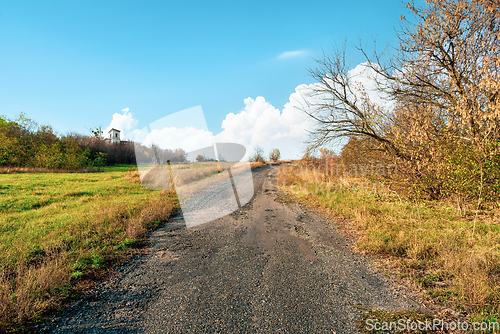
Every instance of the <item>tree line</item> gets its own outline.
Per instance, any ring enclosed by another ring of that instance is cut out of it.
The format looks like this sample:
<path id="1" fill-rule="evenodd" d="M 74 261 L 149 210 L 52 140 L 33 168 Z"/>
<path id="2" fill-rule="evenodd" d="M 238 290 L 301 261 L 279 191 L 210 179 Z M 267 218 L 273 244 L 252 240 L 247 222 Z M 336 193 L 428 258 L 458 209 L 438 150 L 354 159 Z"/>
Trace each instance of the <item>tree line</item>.
<path id="1" fill-rule="evenodd" d="M 169 157 L 173 161 L 186 161 L 185 153 L 181 148 L 174 151 L 162 149 L 156 146 L 147 147 L 131 142 L 125 142 L 118 144 L 108 144 L 104 139 L 100 128 L 92 129 L 90 135 L 71 133 L 62 136 L 58 136 L 51 126 L 38 124 L 22 113 L 17 119 L 13 120 L 0 116 L 0 166 L 41 168 L 52 169 L 76 169 L 98 167 L 109 165 L 122 164 L 136 165 L 136 159 L 135 153 L 137 145 L 140 152 L 152 161 L 159 155 L 163 157 Z"/>
<path id="2" fill-rule="evenodd" d="M 262 147 L 258 146 L 254 147 L 254 152 L 249 158 L 250 161 L 255 162 L 265 162 L 264 151 Z M 275 162 L 275 163 L 279 161 L 281 157 L 281 153 L 279 149 L 275 148 L 273 148 L 269 153 L 269 160 Z"/>

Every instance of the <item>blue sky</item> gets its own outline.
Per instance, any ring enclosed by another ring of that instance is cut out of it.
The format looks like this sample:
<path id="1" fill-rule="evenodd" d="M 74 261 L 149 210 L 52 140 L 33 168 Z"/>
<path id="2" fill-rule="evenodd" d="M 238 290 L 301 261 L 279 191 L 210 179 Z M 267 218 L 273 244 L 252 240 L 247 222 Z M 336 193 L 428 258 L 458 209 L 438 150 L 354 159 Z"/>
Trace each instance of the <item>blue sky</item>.
<path id="1" fill-rule="evenodd" d="M 281 111 L 298 85 L 313 83 L 307 72 L 322 48 L 328 52 L 334 44 L 341 44 L 345 39 L 352 45 L 358 43 L 360 38 L 367 43 L 376 37 L 378 46 L 397 43 L 394 31 L 402 14 L 407 14 L 402 2 L 391 0 L 367 1 L 324 1 L 128 1 L 0 1 L 0 114 L 13 118 L 22 111 L 39 123 L 52 125 L 57 132 L 63 134 L 69 131 L 84 133 L 96 126 L 108 127 L 115 113 L 124 113 L 121 109 L 127 108 L 135 121 L 134 125 L 140 128 L 168 114 L 198 105 L 202 106 L 209 130 L 214 134 L 220 133 L 223 121 L 229 113 L 237 114 L 246 108 L 245 99 L 263 97 L 267 103 Z M 353 49 L 350 56 L 353 68 L 364 59 Z"/>

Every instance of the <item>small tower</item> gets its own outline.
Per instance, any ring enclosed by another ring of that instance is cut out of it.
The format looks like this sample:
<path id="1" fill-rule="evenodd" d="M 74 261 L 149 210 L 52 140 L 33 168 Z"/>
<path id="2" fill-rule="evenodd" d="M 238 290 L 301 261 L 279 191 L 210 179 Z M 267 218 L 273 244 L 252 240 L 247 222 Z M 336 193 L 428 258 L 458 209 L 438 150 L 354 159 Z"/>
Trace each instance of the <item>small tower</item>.
<path id="1" fill-rule="evenodd" d="M 121 140 L 120 139 L 120 130 L 118 130 L 113 128 L 108 132 L 110 135 L 109 139 L 111 143 L 115 144 L 119 144 Z"/>

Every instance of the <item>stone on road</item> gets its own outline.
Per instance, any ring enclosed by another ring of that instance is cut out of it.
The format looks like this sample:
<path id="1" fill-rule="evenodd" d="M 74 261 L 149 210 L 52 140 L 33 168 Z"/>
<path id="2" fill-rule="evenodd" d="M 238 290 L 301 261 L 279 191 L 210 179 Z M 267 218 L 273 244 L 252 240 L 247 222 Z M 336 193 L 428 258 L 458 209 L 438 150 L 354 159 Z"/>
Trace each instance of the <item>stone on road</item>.
<path id="1" fill-rule="evenodd" d="M 253 171 L 255 195 L 250 202 L 234 213 L 211 222 L 191 228 L 183 228 L 182 216 L 175 217 L 162 228 L 150 234 L 150 254 L 138 256 L 128 263 L 116 269 L 117 275 L 99 285 L 90 293 L 74 301 L 65 312 L 38 326 L 37 330 L 42 333 L 302 333 L 356 333 L 364 307 L 386 310 L 405 310 L 418 308 L 419 304 L 410 298 L 411 294 L 392 285 L 383 274 L 377 272 L 367 258 L 351 252 L 350 243 L 343 234 L 337 231 L 332 221 L 283 198 L 273 184 L 275 169 L 264 167 Z"/>

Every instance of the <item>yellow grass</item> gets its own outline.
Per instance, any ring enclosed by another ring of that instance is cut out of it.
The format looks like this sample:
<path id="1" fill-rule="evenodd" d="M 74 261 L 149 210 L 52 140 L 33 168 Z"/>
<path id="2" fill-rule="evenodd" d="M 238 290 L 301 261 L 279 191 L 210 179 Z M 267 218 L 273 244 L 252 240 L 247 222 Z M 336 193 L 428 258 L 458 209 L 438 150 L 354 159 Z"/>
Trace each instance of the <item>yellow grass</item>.
<path id="1" fill-rule="evenodd" d="M 495 320 L 500 310 L 500 222 L 496 211 L 479 211 L 475 230 L 474 219 L 476 214 L 473 210 L 465 217 L 460 216 L 452 204 L 445 201 L 413 203 L 401 198 L 382 183 L 364 178 L 351 178 L 345 175 L 327 177 L 312 169 L 300 169 L 296 166 L 281 170 L 278 176 L 279 184 L 302 202 L 316 207 L 337 218 L 347 218 L 359 238 L 355 247 L 361 251 L 388 255 L 397 266 L 401 277 L 405 277 L 422 290 L 425 295 L 449 306 L 458 311 L 465 311 L 472 317 L 484 317 Z"/>

